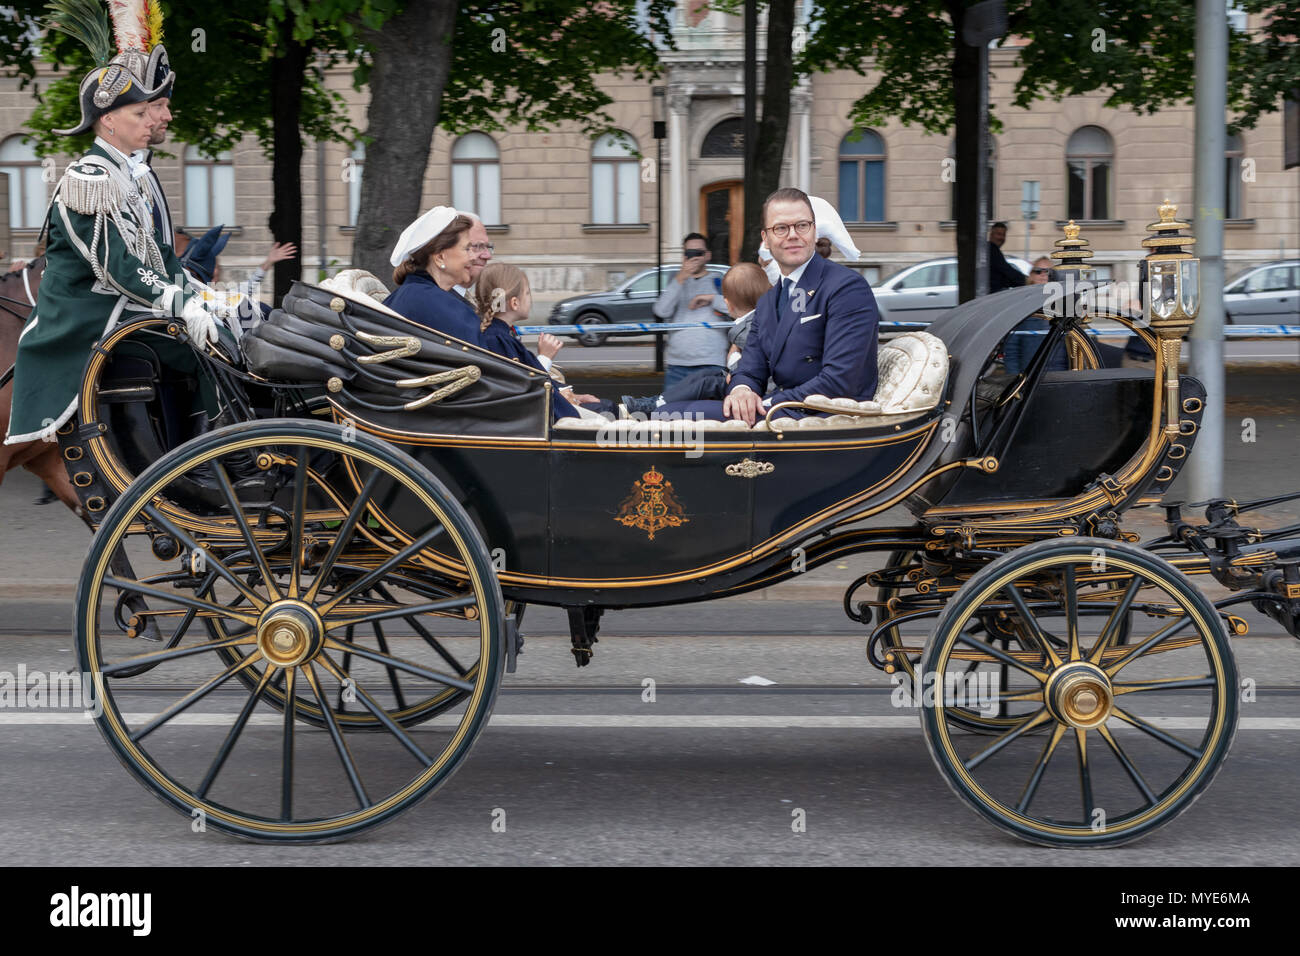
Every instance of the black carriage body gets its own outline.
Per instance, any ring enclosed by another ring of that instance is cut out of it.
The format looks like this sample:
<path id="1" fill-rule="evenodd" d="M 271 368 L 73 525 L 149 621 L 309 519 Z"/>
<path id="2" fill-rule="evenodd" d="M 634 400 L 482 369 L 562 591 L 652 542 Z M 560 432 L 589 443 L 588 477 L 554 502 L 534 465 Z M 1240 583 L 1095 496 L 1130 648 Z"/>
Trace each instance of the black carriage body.
<path id="1" fill-rule="evenodd" d="M 1033 376 L 1016 400 L 992 416 L 978 413 L 978 394 L 991 356 L 1011 329 L 1042 304 L 1037 289 L 1014 290 L 959 306 L 932 329 L 949 348 L 949 373 L 937 407 L 911 416 L 865 419 L 863 427 L 769 431 L 715 430 L 671 435 L 548 428 L 552 383 L 537 371 L 352 299 L 300 282 L 261 332 L 244 340 L 250 367 L 272 378 L 324 388 L 337 423 L 373 434 L 407 451 L 443 481 L 471 516 L 494 560 L 504 593 L 516 600 L 561 605 L 642 606 L 708 599 L 765 586 L 844 554 L 900 547 L 899 533 L 881 535 L 851 526 L 904 500 L 922 522 L 908 537 L 943 536 L 977 518 L 1022 535 L 1058 534 L 1062 523 L 1127 508 L 1171 483 L 1193 436 L 1170 442 L 1155 422 L 1152 373 L 1105 369 Z M 93 356 L 82 400 L 83 418 L 62 437 L 70 469 L 99 513 L 131 478 L 111 445 L 139 444 L 151 461 L 153 445 L 108 431 L 130 418 L 121 401 L 158 399 L 130 363 L 122 380 L 99 380 L 115 363 Z M 380 518 L 390 530 L 410 532 L 398 498 Z M 990 436 L 1003 429 L 1002 460 L 990 466 Z M 1184 377 L 1182 394 L 1199 409 L 1200 385 Z M 1199 414 L 1186 413 L 1193 434 Z"/>

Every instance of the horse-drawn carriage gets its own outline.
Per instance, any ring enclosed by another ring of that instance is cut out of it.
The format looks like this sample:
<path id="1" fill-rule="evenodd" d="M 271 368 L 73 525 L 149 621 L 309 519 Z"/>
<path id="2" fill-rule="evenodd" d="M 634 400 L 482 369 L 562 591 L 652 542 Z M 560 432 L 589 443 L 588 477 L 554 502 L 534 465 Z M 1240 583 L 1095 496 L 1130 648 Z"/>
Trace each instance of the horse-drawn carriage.
<path id="1" fill-rule="evenodd" d="M 843 610 L 866 627 L 868 659 L 923 696 L 922 728 L 939 770 L 961 798 L 994 824 L 1034 843 L 1105 845 L 1133 839 L 1172 819 L 1202 792 L 1224 760 L 1237 724 L 1237 678 L 1228 636 L 1245 628 L 1226 608 L 1247 600 L 1295 634 L 1300 605 L 1300 539 L 1237 527 L 1231 503 L 1212 503 L 1206 528 L 1186 523 L 1171 507 L 1168 536 L 1140 548 L 1121 518 L 1131 508 L 1155 505 L 1178 473 L 1197 431 L 1205 393 L 1178 369 L 1179 344 L 1196 312 L 1194 262 L 1169 208 L 1148 241 L 1153 320 L 1111 313 L 1156 353 L 1152 369 L 1103 368 L 1072 290 L 1050 307 L 1040 286 L 962 304 L 928 330 L 882 347 L 880 389 L 872 403 L 812 396 L 798 420 L 773 412 L 751 429 L 740 423 L 551 420 L 552 381 L 534 370 L 402 319 L 356 284 L 297 285 L 277 313 L 243 339 L 242 357 L 201 354 L 232 423 L 190 438 L 168 414 L 169 393 L 188 387 L 149 354 L 151 339 L 185 339 L 178 321 L 151 317 L 114 328 L 89 358 L 76 418 L 60 431 L 60 451 L 96 532 L 77 591 L 76 649 L 103 705 L 97 723 L 116 754 L 149 791 L 214 828 L 264 842 L 311 842 L 342 838 L 388 820 L 437 788 L 461 763 L 488 720 L 503 672 L 515 668 L 526 604 L 566 607 L 578 664 L 588 662 L 603 611 L 742 595 L 852 555 L 879 555 L 845 593 Z M 1000 374 L 998 348 L 1019 322 L 1046 309 L 1052 327 L 1024 374 Z M 1082 268 L 1087 251 L 1074 236 L 1061 244 L 1059 279 Z M 1185 575 L 1207 573 L 1238 594 L 1212 602 Z M 863 522 L 900 504 L 915 520 L 893 528 Z M 1046 372 L 1050 352 L 1067 346 L 1072 370 Z"/>

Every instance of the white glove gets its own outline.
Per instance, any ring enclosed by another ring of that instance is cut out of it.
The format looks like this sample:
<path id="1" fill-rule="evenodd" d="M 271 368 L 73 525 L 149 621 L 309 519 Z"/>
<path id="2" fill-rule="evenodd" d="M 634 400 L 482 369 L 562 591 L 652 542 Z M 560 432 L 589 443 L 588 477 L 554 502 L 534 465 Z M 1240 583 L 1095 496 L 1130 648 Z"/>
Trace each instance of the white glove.
<path id="1" fill-rule="evenodd" d="M 218 340 L 217 324 L 215 319 L 205 306 L 200 296 L 195 296 L 186 303 L 182 314 L 189 336 L 194 343 L 201 348 L 210 345 L 214 345 Z"/>

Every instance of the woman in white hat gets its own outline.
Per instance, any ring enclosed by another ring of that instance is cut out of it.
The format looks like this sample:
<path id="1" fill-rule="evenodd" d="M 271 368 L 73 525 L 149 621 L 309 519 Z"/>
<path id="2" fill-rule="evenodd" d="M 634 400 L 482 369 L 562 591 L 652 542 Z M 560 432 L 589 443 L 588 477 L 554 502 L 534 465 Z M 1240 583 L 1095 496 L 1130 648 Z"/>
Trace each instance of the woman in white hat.
<path id="1" fill-rule="evenodd" d="M 409 319 L 472 344 L 480 344 L 480 319 L 469 303 L 452 288 L 457 285 L 468 286 L 471 282 L 472 255 L 469 250 L 469 232 L 473 224 L 471 219 L 446 206 L 438 206 L 425 213 L 402 232 L 389 260 L 395 268 L 393 280 L 397 288 L 384 300 L 384 304 Z"/>

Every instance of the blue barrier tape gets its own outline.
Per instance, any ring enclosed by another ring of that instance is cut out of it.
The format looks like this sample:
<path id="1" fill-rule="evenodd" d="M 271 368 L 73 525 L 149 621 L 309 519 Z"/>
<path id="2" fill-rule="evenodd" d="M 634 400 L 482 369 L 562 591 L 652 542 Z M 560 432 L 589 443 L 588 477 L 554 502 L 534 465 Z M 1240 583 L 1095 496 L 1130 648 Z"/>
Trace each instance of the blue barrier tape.
<path id="1" fill-rule="evenodd" d="M 516 327 L 521 334 L 533 335 L 545 332 L 559 336 L 595 333 L 600 334 L 665 334 L 685 329 L 703 328 L 728 330 L 735 324 L 725 320 L 681 323 L 639 323 L 633 322 L 578 325 L 522 325 Z M 1224 328 L 1224 339 L 1300 338 L 1300 325 L 1229 325 Z M 894 321 L 880 321 L 879 328 L 891 330 L 925 330 L 929 326 L 925 323 Z M 1089 327 L 1086 332 L 1095 337 L 1130 337 L 1136 334 L 1127 328 L 1099 329 Z M 1047 330 L 1021 330 L 1014 334 L 1031 335 L 1045 335 Z"/>

